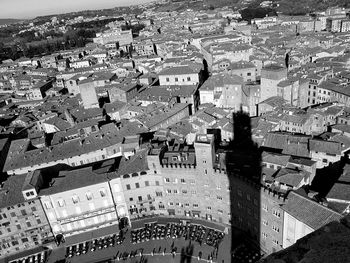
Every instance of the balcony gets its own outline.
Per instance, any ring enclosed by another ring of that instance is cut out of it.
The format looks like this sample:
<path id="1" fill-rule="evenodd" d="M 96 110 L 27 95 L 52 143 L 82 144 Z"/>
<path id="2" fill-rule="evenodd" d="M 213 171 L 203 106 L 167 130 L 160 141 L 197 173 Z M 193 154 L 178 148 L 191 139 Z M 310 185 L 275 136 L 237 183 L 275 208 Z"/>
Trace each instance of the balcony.
<path id="1" fill-rule="evenodd" d="M 71 235 L 76 234 L 78 233 L 74 233 L 78 231 L 80 231 L 78 232 L 89 230 L 93 230 L 95 228 L 102 228 L 106 226 L 106 225 L 111 223 L 115 223 L 115 225 L 118 225 L 118 220 L 116 219 L 112 219 L 110 220 L 109 220 L 92 224 L 84 227 L 74 228 L 70 230 L 62 231 L 62 234 L 69 233 Z M 119 229 L 118 230 L 119 232 Z"/>

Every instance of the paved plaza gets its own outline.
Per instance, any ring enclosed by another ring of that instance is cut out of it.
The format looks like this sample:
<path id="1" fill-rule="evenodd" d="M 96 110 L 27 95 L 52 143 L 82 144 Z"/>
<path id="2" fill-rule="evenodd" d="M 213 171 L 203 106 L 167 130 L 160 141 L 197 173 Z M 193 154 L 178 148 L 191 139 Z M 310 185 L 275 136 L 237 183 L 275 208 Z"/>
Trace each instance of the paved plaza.
<path id="1" fill-rule="evenodd" d="M 91 251 L 90 250 L 85 254 L 66 259 L 66 262 L 76 263 L 105 262 L 107 261 L 112 262 L 120 260 L 120 262 L 145 262 L 149 263 L 166 262 L 210 262 L 210 256 L 213 257 L 212 262 L 221 262 L 219 263 L 231 262 L 230 258 L 231 244 L 231 231 L 229 230 L 220 244 L 217 252 L 215 248 L 204 243 L 200 244 L 194 241 L 186 240 L 183 238 L 168 238 L 152 240 L 134 244 L 131 243 L 131 229 L 129 229 L 125 236 L 125 241 L 121 244 L 99 250 Z M 47 263 L 53 263 L 65 259 L 67 243 L 62 245 L 65 245 L 53 251 Z M 145 223 L 152 221 L 152 219 L 146 219 L 144 220 L 139 220 L 132 223 L 132 229 L 136 229 L 144 226 Z M 217 229 L 223 231 L 224 227 L 210 223 L 208 224 L 204 221 L 199 221 L 203 226 Z M 127 253 L 128 254 L 132 253 L 137 255 L 134 257 L 129 257 L 123 260 L 120 256 Z M 172 249 L 176 249 L 176 254 L 172 253 Z M 191 247 L 193 248 L 191 252 L 189 252 Z M 163 217 L 164 222 L 167 221 Z M 172 222 L 170 218 L 168 222 Z M 238 237 L 238 233 L 234 233 Z"/>

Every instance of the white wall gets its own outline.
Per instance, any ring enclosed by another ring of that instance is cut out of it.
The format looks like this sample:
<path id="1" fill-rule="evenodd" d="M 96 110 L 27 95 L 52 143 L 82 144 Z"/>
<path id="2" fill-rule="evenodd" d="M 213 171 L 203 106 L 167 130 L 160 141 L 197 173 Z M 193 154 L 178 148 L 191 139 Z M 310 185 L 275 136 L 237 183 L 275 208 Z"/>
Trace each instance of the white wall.
<path id="1" fill-rule="evenodd" d="M 292 245 L 299 239 L 305 236 L 314 231 L 314 229 L 313 229 L 302 222 L 299 221 L 291 215 L 284 211 L 283 235 L 283 248 L 286 248 Z"/>

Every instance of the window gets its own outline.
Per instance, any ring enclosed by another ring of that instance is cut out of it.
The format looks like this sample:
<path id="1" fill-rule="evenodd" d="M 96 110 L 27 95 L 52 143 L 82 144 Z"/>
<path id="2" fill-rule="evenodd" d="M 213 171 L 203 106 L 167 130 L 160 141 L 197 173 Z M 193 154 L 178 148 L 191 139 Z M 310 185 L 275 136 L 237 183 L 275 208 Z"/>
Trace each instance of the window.
<path id="1" fill-rule="evenodd" d="M 191 81 L 191 77 L 187 77 L 187 81 Z"/>
<path id="2" fill-rule="evenodd" d="M 190 179 L 190 184 L 194 185 L 195 184 L 195 180 L 194 179 Z"/>
<path id="3" fill-rule="evenodd" d="M 65 206 L 64 205 L 64 200 L 63 199 L 59 199 L 58 201 L 58 205 L 61 207 Z"/>
<path id="4" fill-rule="evenodd" d="M 23 216 L 27 215 L 26 210 L 22 209 L 21 212 L 21 213 Z"/>
<path id="5" fill-rule="evenodd" d="M 268 221 L 263 219 L 262 222 L 264 226 L 268 226 Z"/>
<path id="6" fill-rule="evenodd" d="M 181 193 L 186 195 L 188 193 L 186 189 L 184 189 L 181 191 L 183 192 Z"/>
<path id="7" fill-rule="evenodd" d="M 51 203 L 47 201 L 46 203 L 45 201 L 45 205 L 46 209 L 48 209 L 52 208 L 52 207 Z"/>
<path id="8" fill-rule="evenodd" d="M 173 190 L 174 194 L 178 194 L 178 190 L 176 189 Z"/>
<path id="9" fill-rule="evenodd" d="M 218 209 L 218 213 L 221 214 L 223 214 L 223 210 Z"/>
<path id="10" fill-rule="evenodd" d="M 191 205 L 189 203 L 185 203 L 185 206 L 188 207 Z"/>
<path id="11" fill-rule="evenodd" d="M 156 192 L 156 196 L 158 197 L 162 197 L 162 192 Z"/>
<path id="12" fill-rule="evenodd" d="M 165 178 L 165 182 L 169 183 L 170 182 L 170 178 Z"/>
<path id="13" fill-rule="evenodd" d="M 212 209 L 209 205 L 207 208 L 207 210 L 211 210 Z"/>
<path id="14" fill-rule="evenodd" d="M 100 193 L 101 197 L 105 197 L 106 196 L 106 192 L 105 189 L 101 188 L 103 189 L 100 189 Z"/>
<path id="15" fill-rule="evenodd" d="M 251 73 L 249 72 L 248 71 L 247 76 L 251 76 Z"/>
<path id="16" fill-rule="evenodd" d="M 178 82 L 178 78 L 176 76 L 175 78 L 175 82 Z"/>
<path id="17" fill-rule="evenodd" d="M 21 228 L 20 224 L 16 224 L 17 229 L 20 230 L 21 230 Z"/>
<path id="18" fill-rule="evenodd" d="M 86 195 L 87 200 L 92 200 L 92 193 L 91 192 L 87 192 Z"/>
<path id="19" fill-rule="evenodd" d="M 268 206 L 266 204 L 262 204 L 262 209 L 267 212 L 268 210 Z"/>
<path id="20" fill-rule="evenodd" d="M 156 186 L 157 186 L 161 185 L 159 183 L 159 181 L 155 181 Z"/>
<path id="21" fill-rule="evenodd" d="M 31 224 L 28 220 L 26 223 L 27 227 L 31 227 Z"/>
<path id="22" fill-rule="evenodd" d="M 274 225 L 273 224 L 272 228 L 274 231 L 278 233 L 280 231 L 279 228 L 280 227 L 278 227 Z"/>
<path id="23" fill-rule="evenodd" d="M 131 201 L 132 203 L 133 199 L 132 196 L 131 198 L 130 196 L 129 201 Z"/>
<path id="24" fill-rule="evenodd" d="M 15 240 L 11 242 L 13 246 L 15 246 L 19 245 L 19 242 Z"/>
<path id="25" fill-rule="evenodd" d="M 129 184 L 127 184 L 126 187 L 127 190 L 130 190 L 131 188 Z"/>
<path id="26" fill-rule="evenodd" d="M 273 238 L 273 242 L 276 246 L 277 245 L 279 244 L 278 240 L 274 239 Z"/>
<path id="27" fill-rule="evenodd" d="M 36 222 L 37 220 L 37 224 L 41 224 L 42 223 L 39 217 L 38 219 L 37 217 Z"/>
<path id="28" fill-rule="evenodd" d="M 222 200 L 223 199 L 222 196 L 217 196 L 217 197 L 218 200 Z"/>
<path id="29" fill-rule="evenodd" d="M 185 184 L 185 179 L 181 178 L 183 179 L 180 179 L 180 182 L 184 184 Z"/>
<path id="30" fill-rule="evenodd" d="M 278 218 L 280 218 L 281 215 L 279 210 L 273 210 L 273 215 L 277 217 Z"/>
<path id="31" fill-rule="evenodd" d="M 78 203 L 79 199 L 78 201 L 78 196 L 76 195 L 75 194 L 72 198 L 72 200 L 74 204 Z"/>
<path id="32" fill-rule="evenodd" d="M 170 81 L 168 77 L 166 78 L 166 82 L 169 82 Z"/>
<path id="33" fill-rule="evenodd" d="M 10 213 L 11 217 L 16 217 L 16 213 L 14 212 L 12 212 Z"/>
<path id="34" fill-rule="evenodd" d="M 145 185 L 146 187 L 149 186 L 149 181 L 145 181 Z"/>
<path id="35" fill-rule="evenodd" d="M 262 233 L 262 235 L 263 239 L 267 239 L 267 235 L 268 236 L 266 233 Z"/>
<path id="36" fill-rule="evenodd" d="M 37 211 L 36 207 L 32 206 L 34 207 L 31 207 L 31 209 L 33 212 Z"/>
<path id="37" fill-rule="evenodd" d="M 142 201 L 142 196 L 138 196 L 138 201 Z"/>
<path id="38" fill-rule="evenodd" d="M 166 192 L 167 194 L 171 194 L 172 190 L 171 192 L 171 189 L 167 189 Z"/>
<path id="39" fill-rule="evenodd" d="M 198 208 L 200 206 L 197 204 L 193 204 L 193 207 Z"/>
<path id="40" fill-rule="evenodd" d="M 141 188 L 140 187 L 139 183 L 135 183 L 135 187 L 137 188 Z"/>

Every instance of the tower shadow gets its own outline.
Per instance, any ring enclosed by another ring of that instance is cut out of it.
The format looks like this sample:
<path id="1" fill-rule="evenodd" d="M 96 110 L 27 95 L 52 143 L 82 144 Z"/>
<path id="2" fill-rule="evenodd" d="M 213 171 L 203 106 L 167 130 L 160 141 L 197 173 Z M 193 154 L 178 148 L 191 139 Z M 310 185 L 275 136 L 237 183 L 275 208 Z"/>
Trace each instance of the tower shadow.
<path id="1" fill-rule="evenodd" d="M 261 152 L 252 139 L 251 122 L 249 115 L 241 110 L 233 114 L 233 120 L 234 138 L 229 143 L 226 150 L 226 156 L 225 160 L 226 166 L 226 172 L 229 183 L 230 197 L 231 229 L 232 233 L 231 238 L 231 262 L 254 262 L 258 260 L 256 253 L 260 256 L 261 246 L 260 238 L 261 234 L 261 176 L 262 172 L 261 157 Z M 250 253 L 253 258 L 248 258 Z"/>

